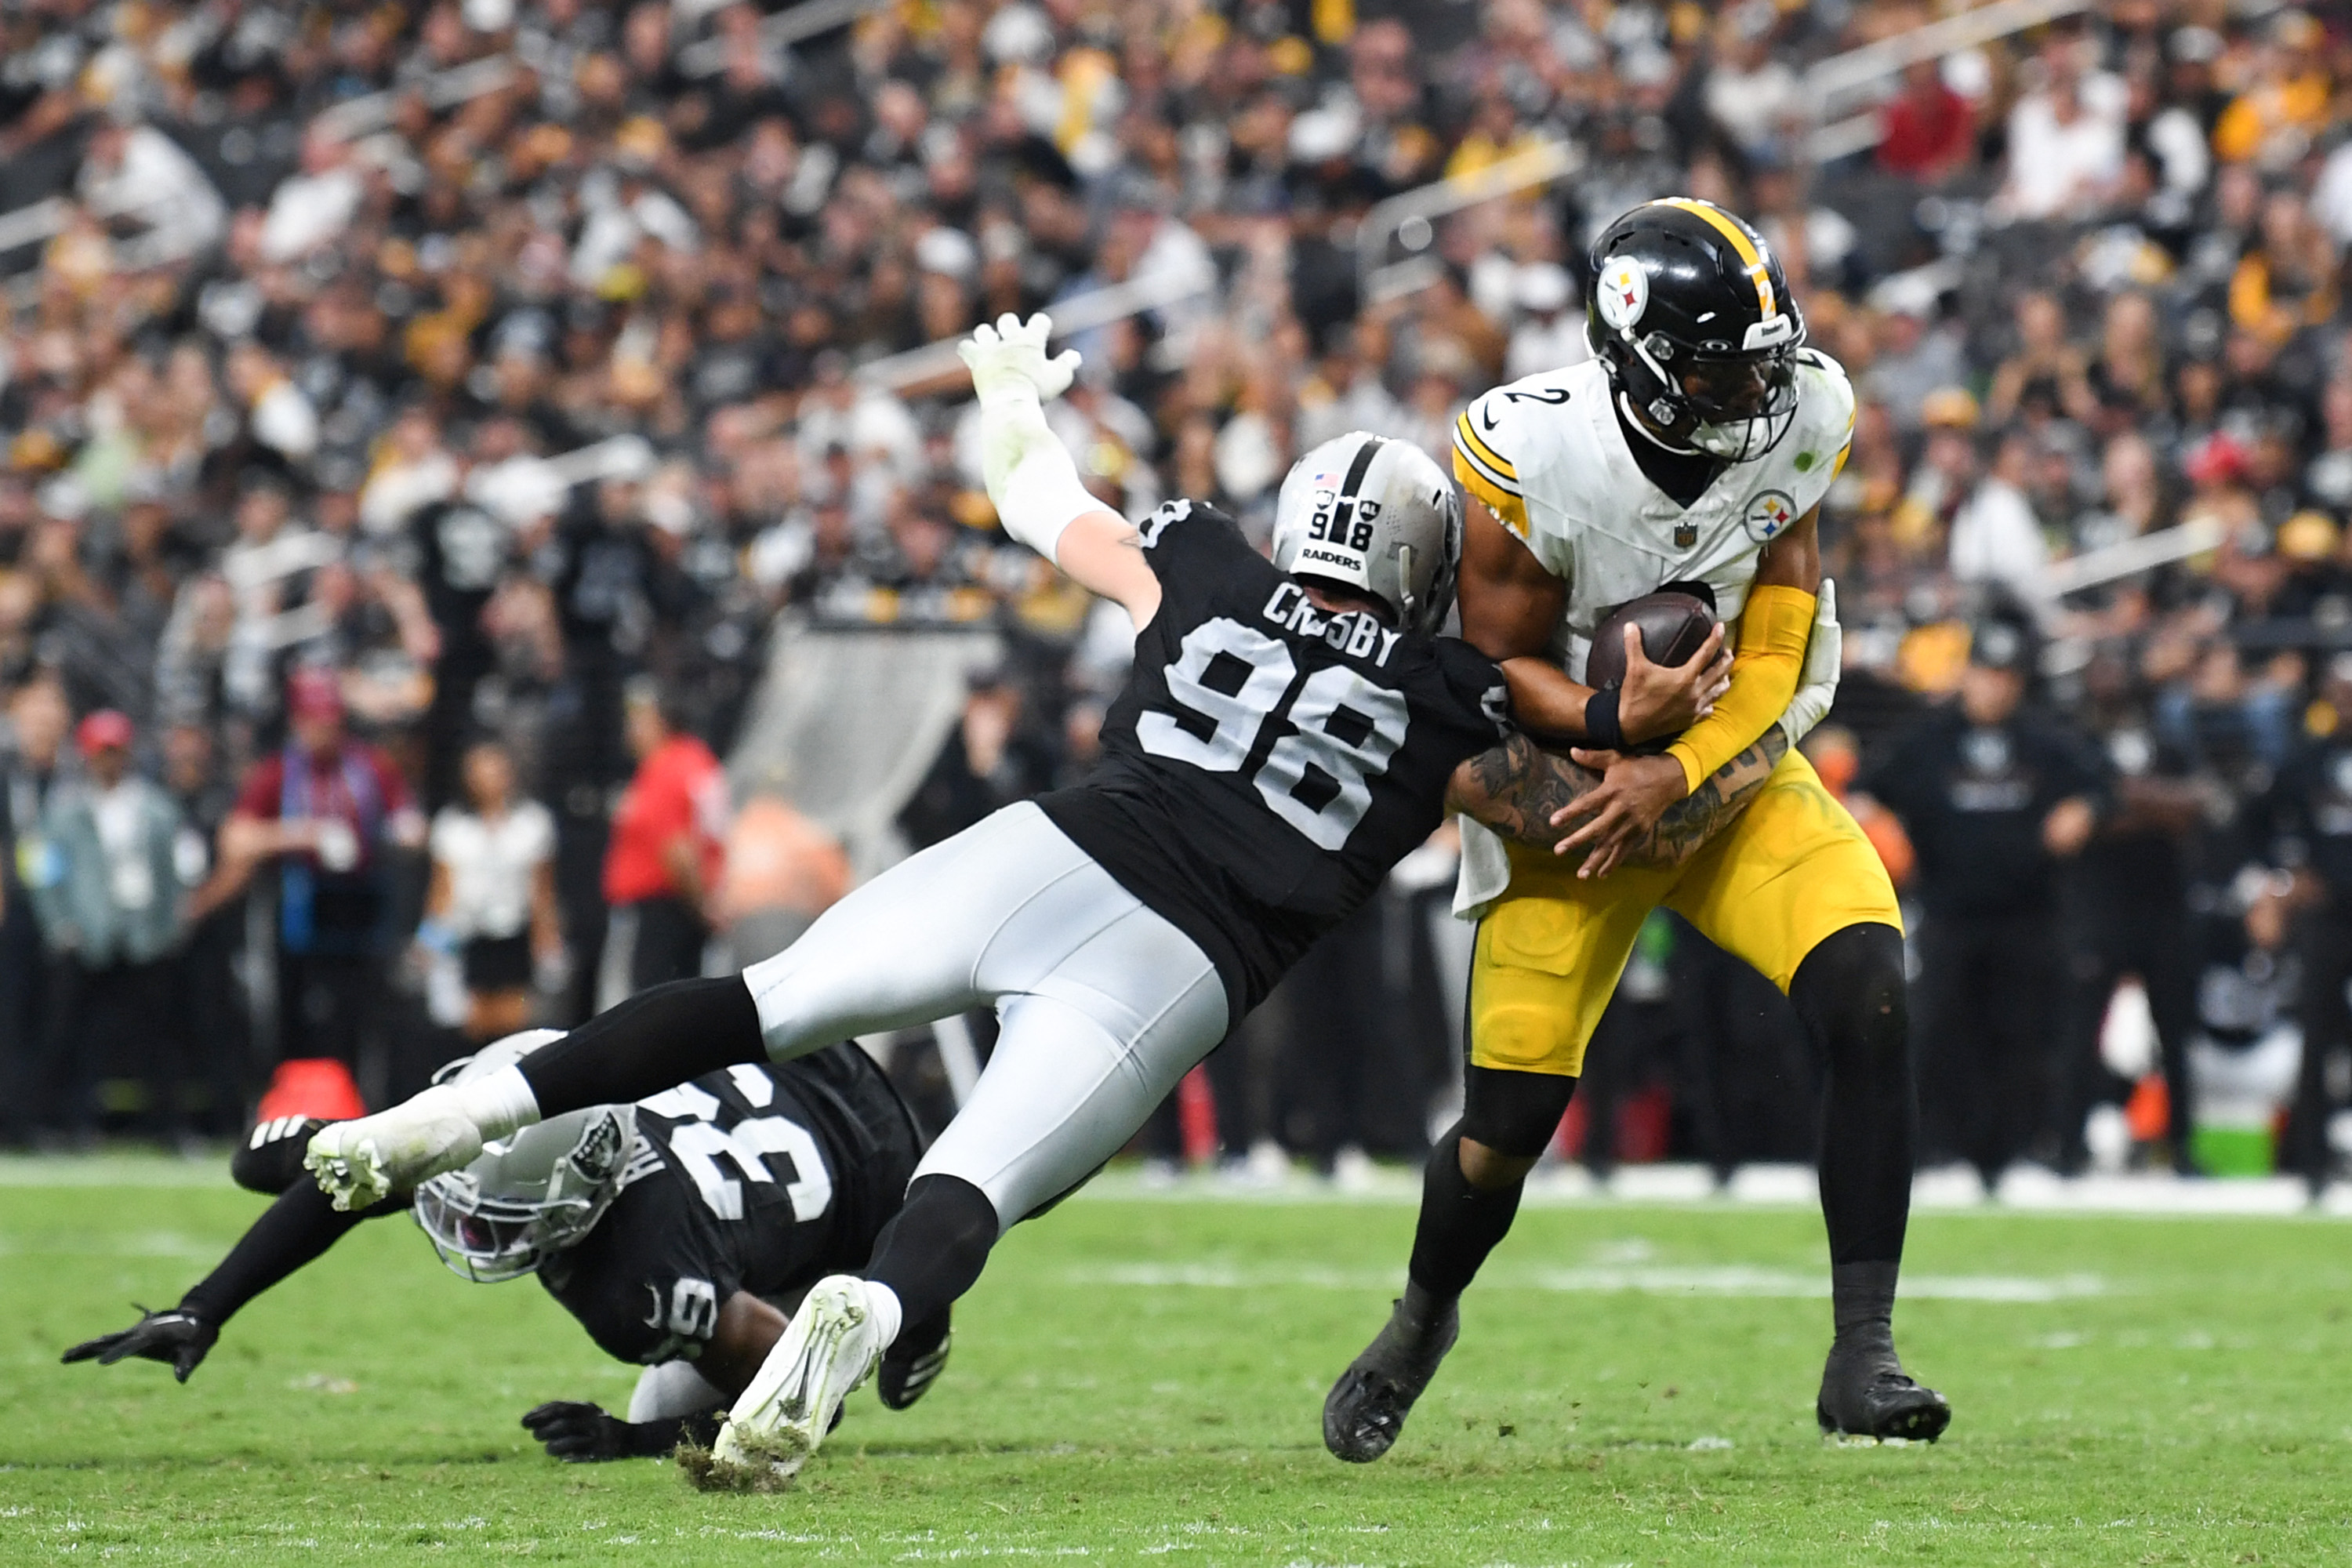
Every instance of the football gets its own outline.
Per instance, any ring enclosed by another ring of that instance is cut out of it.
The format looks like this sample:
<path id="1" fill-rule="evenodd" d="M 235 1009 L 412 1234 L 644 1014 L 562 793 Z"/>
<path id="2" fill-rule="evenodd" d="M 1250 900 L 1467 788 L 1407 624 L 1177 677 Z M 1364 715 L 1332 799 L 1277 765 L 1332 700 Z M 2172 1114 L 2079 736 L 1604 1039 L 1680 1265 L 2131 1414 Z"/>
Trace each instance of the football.
<path id="1" fill-rule="evenodd" d="M 1698 650 L 1717 624 L 1713 608 L 1694 595 L 1668 590 L 1636 598 L 1612 610 L 1596 629 L 1587 661 L 1584 684 L 1598 690 L 1622 686 L 1627 669 L 1622 629 L 1630 624 L 1641 629 L 1643 652 L 1654 664 L 1675 666 L 1684 664 Z"/>

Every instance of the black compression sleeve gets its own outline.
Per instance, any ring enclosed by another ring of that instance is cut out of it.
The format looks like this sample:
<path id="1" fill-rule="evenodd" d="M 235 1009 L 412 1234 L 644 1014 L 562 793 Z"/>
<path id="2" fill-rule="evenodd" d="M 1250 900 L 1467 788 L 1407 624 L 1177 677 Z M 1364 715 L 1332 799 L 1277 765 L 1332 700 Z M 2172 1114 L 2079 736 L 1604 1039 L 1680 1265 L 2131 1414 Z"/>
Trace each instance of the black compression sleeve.
<path id="1" fill-rule="evenodd" d="M 405 1194 L 355 1214 L 338 1211 L 316 1184 L 305 1181 L 289 1187 L 245 1234 L 214 1271 L 184 1296 L 180 1309 L 217 1327 L 226 1321 L 249 1300 L 324 1254 L 337 1240 L 364 1220 L 404 1210 L 408 1205 Z"/>
<path id="2" fill-rule="evenodd" d="M 1821 942 L 1800 963 L 1788 994 L 1828 1065 L 1818 1163 L 1822 1201 L 1833 1265 L 1893 1264 L 1902 1258 L 1916 1151 L 1916 1111 L 1909 1040 L 1902 934 L 1891 926 L 1865 923 L 1844 928 Z"/>
<path id="3" fill-rule="evenodd" d="M 947 1309 L 976 1282 L 1000 1234 L 999 1215 L 982 1191 L 956 1176 L 936 1173 L 917 1178 L 909 1186 L 905 1205 L 879 1233 L 866 1278 L 888 1287 L 899 1297 L 906 1324 L 920 1325 L 934 1320 L 945 1322 Z"/>
<path id="4" fill-rule="evenodd" d="M 593 1105 L 632 1102 L 729 1066 L 768 1059 L 756 1005 L 740 977 L 678 981 L 656 986 L 593 1018 L 561 1039 L 530 1054 L 517 1065 L 535 1097 L 542 1119 Z"/>

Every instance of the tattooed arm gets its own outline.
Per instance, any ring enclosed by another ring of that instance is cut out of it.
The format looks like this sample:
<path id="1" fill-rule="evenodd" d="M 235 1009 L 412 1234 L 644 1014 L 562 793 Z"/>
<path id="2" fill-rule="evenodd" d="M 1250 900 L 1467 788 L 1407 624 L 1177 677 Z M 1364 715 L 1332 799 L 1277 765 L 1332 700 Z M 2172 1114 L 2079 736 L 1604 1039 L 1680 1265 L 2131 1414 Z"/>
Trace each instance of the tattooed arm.
<path id="1" fill-rule="evenodd" d="M 1777 724 L 1698 785 L 1689 796 L 1669 807 L 1654 828 L 1635 846 L 1629 859 L 1634 864 L 1660 867 L 1677 866 L 1686 862 L 1734 820 L 1760 790 L 1790 746 L 1784 731 Z M 1563 836 L 1573 824 L 1553 830 Z"/>
<path id="2" fill-rule="evenodd" d="M 1564 807 L 1599 784 L 1601 775 L 1563 756 L 1546 752 L 1516 731 L 1498 745 L 1460 764 L 1450 782 L 1448 806 L 1526 846 L 1552 851 L 1573 826 L 1554 826 L 1553 818 Z M 1622 863 L 1656 868 L 1685 863 L 1737 817 L 1761 787 L 1789 746 L 1783 731 L 1776 726 L 1666 811 L 1657 825 L 1627 853 Z"/>

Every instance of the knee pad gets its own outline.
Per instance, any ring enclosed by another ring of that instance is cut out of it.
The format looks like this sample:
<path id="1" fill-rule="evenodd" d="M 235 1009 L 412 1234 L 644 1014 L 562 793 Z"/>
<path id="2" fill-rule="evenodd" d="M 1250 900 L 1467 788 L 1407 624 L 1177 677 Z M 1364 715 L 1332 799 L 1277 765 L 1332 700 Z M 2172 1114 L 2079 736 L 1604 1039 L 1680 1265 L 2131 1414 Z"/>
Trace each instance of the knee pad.
<path id="1" fill-rule="evenodd" d="M 1903 938 L 1895 928 L 1874 922 L 1845 927 L 1822 941 L 1802 961 L 1790 986 L 1789 998 L 1811 1034 L 1833 1051 L 1858 1048 L 1907 1050 L 1907 999 Z"/>
<path id="2" fill-rule="evenodd" d="M 1473 1064 L 1466 1069 L 1464 1115 L 1458 1126 L 1459 1134 L 1503 1155 L 1528 1160 L 1541 1155 L 1549 1143 L 1572 1097 L 1578 1079 L 1570 1076 L 1486 1068 Z"/>

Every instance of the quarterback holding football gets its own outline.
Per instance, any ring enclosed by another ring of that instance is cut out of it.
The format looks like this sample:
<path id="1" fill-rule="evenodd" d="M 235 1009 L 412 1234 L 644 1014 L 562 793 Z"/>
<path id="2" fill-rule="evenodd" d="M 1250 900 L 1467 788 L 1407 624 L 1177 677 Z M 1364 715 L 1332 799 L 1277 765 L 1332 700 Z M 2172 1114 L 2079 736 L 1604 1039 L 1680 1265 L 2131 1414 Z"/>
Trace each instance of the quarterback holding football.
<path id="1" fill-rule="evenodd" d="M 1816 513 L 1851 444 L 1855 399 L 1843 368 L 1813 349 L 1778 260 L 1751 226 L 1705 201 L 1676 197 L 1645 204 L 1610 224 L 1593 245 L 1587 320 L 1593 360 L 1507 384 L 1475 400 L 1455 423 L 1454 473 L 1470 497 L 1459 592 L 1462 636 L 1504 668 L 1517 722 L 1604 773 L 1567 812 L 1582 822 L 1563 858 L 1507 842 L 1467 820 L 1457 911 L 1476 917 L 1465 1112 L 1431 1156 L 1405 1297 L 1326 1402 L 1326 1445 L 1341 1458 L 1364 1462 L 1384 1454 L 1458 1332 L 1456 1300 L 1512 1222 L 1523 1184 L 1570 1101 L 1590 1039 L 1647 916 L 1663 904 L 1772 980 L 1793 1002 L 1829 1070 L 1819 1174 L 1832 1253 L 1835 1335 L 1816 1406 L 1825 1433 L 1932 1440 L 1950 1418 L 1947 1402 L 1906 1375 L 1894 1350 L 1890 1320 L 1907 1215 L 1916 1114 L 1907 1044 L 1900 911 L 1886 871 L 1846 810 L 1830 795 L 1780 725 L 1801 685 L 1837 664 L 1833 590 L 1821 576 Z M 1703 717 L 1676 731 L 1634 696 L 1671 672 L 1650 661 L 1629 612 L 1669 589 L 1712 605 L 1733 647 L 1728 687 Z M 1685 858 L 1643 856 L 1664 817 L 1741 758 L 1769 775 L 1731 826 Z M 1622 683 L 1586 678 L 1602 652 L 1622 658 Z"/>

